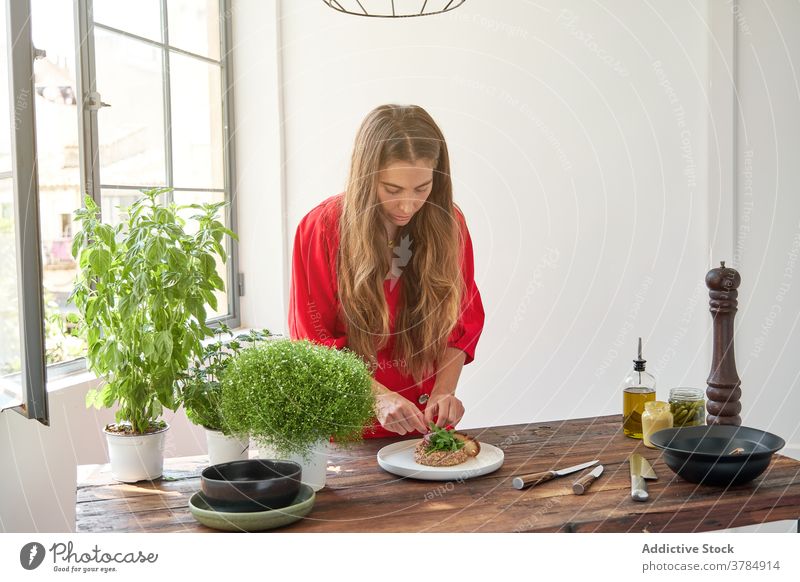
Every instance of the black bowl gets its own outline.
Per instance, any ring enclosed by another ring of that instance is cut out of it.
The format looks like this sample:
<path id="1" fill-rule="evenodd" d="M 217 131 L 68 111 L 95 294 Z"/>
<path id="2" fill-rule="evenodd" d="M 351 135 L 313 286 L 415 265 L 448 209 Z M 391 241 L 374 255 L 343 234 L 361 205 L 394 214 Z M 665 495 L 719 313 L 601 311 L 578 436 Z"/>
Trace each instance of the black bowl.
<path id="1" fill-rule="evenodd" d="M 663 459 L 668 466 L 681 477 L 690 482 L 716 486 L 730 486 L 749 482 L 763 473 L 769 465 L 773 454 L 785 446 L 785 441 L 776 435 L 750 427 L 722 425 L 679 427 L 660 430 L 650 436 L 650 440 L 655 447 L 663 450 Z"/>
<path id="2" fill-rule="evenodd" d="M 202 492 L 207 499 L 217 507 L 252 509 L 275 509 L 287 506 L 297 495 L 300 489 L 302 468 L 298 463 L 286 460 L 258 459 L 249 459 L 211 465 L 202 471 L 200 480 Z"/>

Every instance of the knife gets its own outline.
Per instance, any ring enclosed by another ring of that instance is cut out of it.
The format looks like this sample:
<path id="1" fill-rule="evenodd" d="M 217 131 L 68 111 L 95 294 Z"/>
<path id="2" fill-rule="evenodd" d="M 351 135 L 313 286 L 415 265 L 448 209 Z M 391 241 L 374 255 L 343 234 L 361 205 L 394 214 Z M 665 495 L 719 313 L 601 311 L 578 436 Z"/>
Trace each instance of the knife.
<path id="1" fill-rule="evenodd" d="M 631 475 L 631 495 L 634 500 L 639 501 L 646 501 L 649 497 L 647 490 L 645 479 L 655 480 L 657 477 L 649 462 L 639 454 L 632 454 L 629 458 L 630 471 Z"/>
<path id="2" fill-rule="evenodd" d="M 522 489 L 537 485 L 546 482 L 555 478 L 576 472 L 591 466 L 599 462 L 599 460 L 595 460 L 558 470 L 553 470 L 541 472 L 525 474 L 514 477 L 512 481 L 512 486 L 517 489 Z"/>
<path id="3" fill-rule="evenodd" d="M 573 485 L 573 493 L 580 495 L 584 494 L 590 486 L 602 473 L 604 469 L 603 465 L 599 465 L 588 473 L 577 480 Z"/>

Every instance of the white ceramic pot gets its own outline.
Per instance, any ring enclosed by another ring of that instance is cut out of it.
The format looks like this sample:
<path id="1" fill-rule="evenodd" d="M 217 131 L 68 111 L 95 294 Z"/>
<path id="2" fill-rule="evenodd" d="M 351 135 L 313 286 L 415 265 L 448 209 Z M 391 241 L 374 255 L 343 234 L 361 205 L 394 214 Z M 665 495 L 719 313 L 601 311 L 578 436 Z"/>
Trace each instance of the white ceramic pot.
<path id="1" fill-rule="evenodd" d="M 270 447 L 259 446 L 259 458 L 266 459 L 287 459 L 298 463 L 302 466 L 301 482 L 310 486 L 314 491 L 318 491 L 324 487 L 326 482 L 327 468 L 327 461 L 329 453 L 329 439 L 321 439 L 311 447 L 308 460 L 301 455 L 282 455 L 278 453 Z"/>
<path id="2" fill-rule="evenodd" d="M 163 460 L 166 432 L 169 428 L 169 425 L 156 432 L 143 435 L 127 435 L 110 432 L 104 429 L 107 440 L 109 456 L 113 479 L 123 482 L 131 483 L 143 480 L 153 480 L 162 476 L 163 470 Z"/>
<path id="3" fill-rule="evenodd" d="M 239 460 L 245 460 L 249 458 L 249 439 L 240 439 L 233 436 L 229 436 L 224 434 L 220 431 L 206 429 L 207 448 L 209 457 L 209 464 L 212 465 Z"/>

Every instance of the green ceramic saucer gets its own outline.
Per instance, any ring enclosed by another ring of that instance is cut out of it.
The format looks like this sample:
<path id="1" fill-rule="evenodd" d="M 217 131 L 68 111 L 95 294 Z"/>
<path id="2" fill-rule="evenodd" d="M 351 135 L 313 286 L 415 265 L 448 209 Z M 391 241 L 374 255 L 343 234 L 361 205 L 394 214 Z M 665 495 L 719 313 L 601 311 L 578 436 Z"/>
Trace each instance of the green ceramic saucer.
<path id="1" fill-rule="evenodd" d="M 189 507 L 192 514 L 200 523 L 217 530 L 250 532 L 267 530 L 276 528 L 289 524 L 298 520 L 309 513 L 313 506 L 315 499 L 314 489 L 302 483 L 297 496 L 288 506 L 278 509 L 247 512 L 230 512 L 215 510 L 205 498 L 202 492 L 195 493 L 189 500 Z"/>

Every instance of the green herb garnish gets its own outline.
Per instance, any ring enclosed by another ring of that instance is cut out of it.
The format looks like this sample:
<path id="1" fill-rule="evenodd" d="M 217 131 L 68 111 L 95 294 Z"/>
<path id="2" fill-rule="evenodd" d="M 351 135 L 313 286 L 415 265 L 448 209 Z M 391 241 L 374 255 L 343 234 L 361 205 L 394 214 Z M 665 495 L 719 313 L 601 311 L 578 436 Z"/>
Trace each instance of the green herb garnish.
<path id="1" fill-rule="evenodd" d="M 430 427 L 432 432 L 426 436 L 428 442 L 426 452 L 428 454 L 438 451 L 452 452 L 461 449 L 465 443 L 454 436 L 455 431 L 440 427 L 431 422 Z"/>

